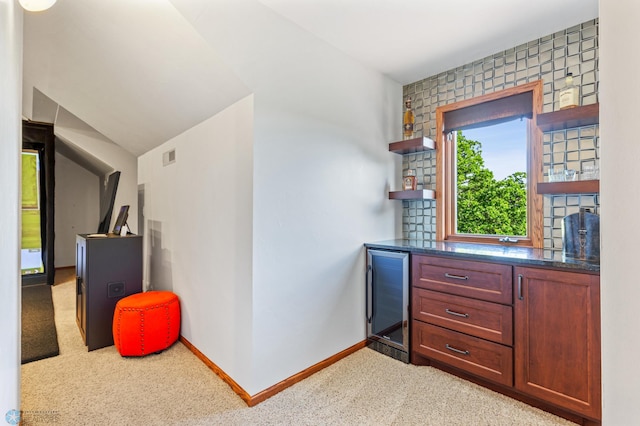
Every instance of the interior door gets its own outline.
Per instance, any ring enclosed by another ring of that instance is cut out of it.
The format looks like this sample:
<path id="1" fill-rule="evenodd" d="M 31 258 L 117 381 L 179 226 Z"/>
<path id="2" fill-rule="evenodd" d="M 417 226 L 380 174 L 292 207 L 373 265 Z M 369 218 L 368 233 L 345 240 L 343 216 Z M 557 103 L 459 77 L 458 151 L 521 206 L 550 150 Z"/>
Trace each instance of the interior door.
<path id="1" fill-rule="evenodd" d="M 23 153 L 22 166 L 23 170 L 22 181 L 22 232 L 21 255 L 22 285 L 27 285 L 43 283 L 53 285 L 55 272 L 54 257 L 54 174 L 55 160 L 53 124 L 35 123 L 23 121 Z"/>

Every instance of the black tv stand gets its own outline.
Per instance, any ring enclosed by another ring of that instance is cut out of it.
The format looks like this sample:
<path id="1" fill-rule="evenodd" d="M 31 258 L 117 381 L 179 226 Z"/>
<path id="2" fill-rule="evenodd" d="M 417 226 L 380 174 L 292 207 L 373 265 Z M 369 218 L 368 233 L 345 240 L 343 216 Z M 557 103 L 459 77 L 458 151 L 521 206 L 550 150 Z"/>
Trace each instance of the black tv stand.
<path id="1" fill-rule="evenodd" d="M 110 234 L 78 234 L 76 240 L 76 321 L 85 344 L 89 351 L 113 345 L 112 323 L 116 302 L 122 298 L 142 291 L 142 236 L 132 234 L 125 236 Z"/>

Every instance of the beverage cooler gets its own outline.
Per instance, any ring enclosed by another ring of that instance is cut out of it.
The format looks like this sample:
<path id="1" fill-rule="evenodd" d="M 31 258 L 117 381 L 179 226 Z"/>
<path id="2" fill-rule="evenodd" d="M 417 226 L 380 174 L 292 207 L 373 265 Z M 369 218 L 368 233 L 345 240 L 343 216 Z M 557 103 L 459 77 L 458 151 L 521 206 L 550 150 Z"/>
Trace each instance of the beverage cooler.
<path id="1" fill-rule="evenodd" d="M 366 311 L 367 333 L 368 346 L 375 350 L 407 363 L 409 362 L 409 253 L 403 252 L 367 249 Z"/>

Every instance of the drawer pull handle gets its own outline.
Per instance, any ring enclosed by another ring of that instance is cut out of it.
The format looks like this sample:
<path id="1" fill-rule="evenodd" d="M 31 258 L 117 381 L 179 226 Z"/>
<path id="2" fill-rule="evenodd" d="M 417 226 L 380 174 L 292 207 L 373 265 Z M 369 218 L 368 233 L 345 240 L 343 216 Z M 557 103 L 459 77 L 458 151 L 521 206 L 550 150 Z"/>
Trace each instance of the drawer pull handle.
<path id="1" fill-rule="evenodd" d="M 461 280 L 467 280 L 470 278 L 467 276 L 458 275 L 446 273 L 444 274 L 446 278 L 449 278 Z"/>
<path id="2" fill-rule="evenodd" d="M 445 312 L 451 315 L 452 315 L 460 317 L 468 318 L 469 316 L 468 314 L 464 313 L 459 313 L 451 310 L 447 308 L 445 308 Z"/>
<path id="3" fill-rule="evenodd" d="M 458 353 L 464 355 L 470 355 L 470 352 L 467 350 L 461 350 L 453 347 L 448 344 L 445 344 L 445 347 L 449 350 L 453 352 Z"/>

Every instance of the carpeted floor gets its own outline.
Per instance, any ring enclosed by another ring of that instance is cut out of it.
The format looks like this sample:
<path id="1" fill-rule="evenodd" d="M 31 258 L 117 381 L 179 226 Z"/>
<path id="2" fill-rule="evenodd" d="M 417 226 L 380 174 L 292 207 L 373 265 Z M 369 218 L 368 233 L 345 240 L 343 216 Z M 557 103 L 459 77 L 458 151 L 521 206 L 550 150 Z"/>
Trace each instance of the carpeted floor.
<path id="1" fill-rule="evenodd" d="M 574 424 L 433 368 L 408 365 L 368 349 L 362 349 L 250 409 L 230 388 L 179 342 L 160 354 L 139 358 L 121 358 L 114 346 L 87 352 L 75 323 L 75 284 L 70 282 L 54 286 L 53 291 L 60 346 L 60 356 L 22 365 L 22 407 L 24 424 L 107 425 L 428 425 L 524 425 L 553 426 Z"/>
<path id="2" fill-rule="evenodd" d="M 59 349 L 56 327 L 54 319 L 54 309 L 51 292 L 51 286 L 44 284 L 38 284 L 40 285 L 22 286 L 22 329 L 21 344 L 22 364 L 31 362 L 58 355 Z"/>

